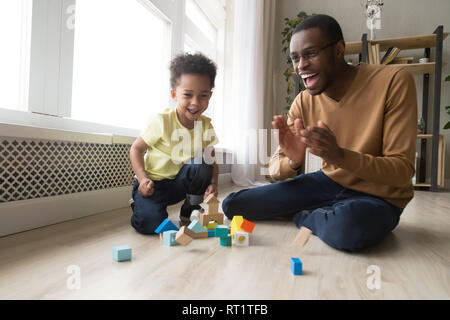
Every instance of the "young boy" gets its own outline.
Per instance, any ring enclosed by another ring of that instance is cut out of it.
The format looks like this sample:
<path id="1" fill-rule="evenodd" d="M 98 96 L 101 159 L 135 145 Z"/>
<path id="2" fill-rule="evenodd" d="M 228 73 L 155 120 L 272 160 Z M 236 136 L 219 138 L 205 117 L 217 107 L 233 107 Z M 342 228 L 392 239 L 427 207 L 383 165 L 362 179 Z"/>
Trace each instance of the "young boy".
<path id="1" fill-rule="evenodd" d="M 177 103 L 176 109 L 167 109 L 163 112 L 150 117 L 147 126 L 133 144 L 130 151 L 131 163 L 136 176 L 136 180 L 133 186 L 132 197 L 134 202 L 132 206 L 133 212 L 131 219 L 131 225 L 139 232 L 143 234 L 152 234 L 164 219 L 168 217 L 166 209 L 168 205 L 172 205 L 184 200 L 180 213 L 180 226 L 189 224 L 192 211 L 200 208 L 199 204 L 210 194 L 218 195 L 218 168 L 216 163 L 205 159 L 199 154 L 194 154 L 194 146 L 198 144 L 199 133 L 201 137 L 201 145 L 197 153 L 218 143 L 210 119 L 202 114 L 207 108 L 214 86 L 217 67 L 214 62 L 203 55 L 199 54 L 180 54 L 173 59 L 170 66 L 171 80 L 171 96 Z M 213 148 L 210 156 L 215 157 Z"/>

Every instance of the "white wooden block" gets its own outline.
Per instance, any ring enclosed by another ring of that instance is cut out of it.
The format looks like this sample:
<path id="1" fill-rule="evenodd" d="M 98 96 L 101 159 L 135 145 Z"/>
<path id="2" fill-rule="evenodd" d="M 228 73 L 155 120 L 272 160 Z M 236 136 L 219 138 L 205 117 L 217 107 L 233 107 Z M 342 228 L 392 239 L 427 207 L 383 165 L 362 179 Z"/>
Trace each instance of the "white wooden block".
<path id="1" fill-rule="evenodd" d="M 234 245 L 237 246 L 248 246 L 249 244 L 249 233 L 244 231 L 236 231 L 234 237 Z"/>
<path id="2" fill-rule="evenodd" d="M 193 210 L 190 218 L 192 220 L 190 221 L 196 220 L 200 220 L 200 216 L 201 212 L 198 210 Z"/>

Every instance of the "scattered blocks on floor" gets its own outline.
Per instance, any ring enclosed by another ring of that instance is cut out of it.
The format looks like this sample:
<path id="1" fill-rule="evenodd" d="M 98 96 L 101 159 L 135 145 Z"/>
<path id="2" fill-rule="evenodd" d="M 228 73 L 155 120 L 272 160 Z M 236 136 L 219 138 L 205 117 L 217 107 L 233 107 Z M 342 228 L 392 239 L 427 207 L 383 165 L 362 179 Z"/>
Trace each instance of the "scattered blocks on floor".
<path id="1" fill-rule="evenodd" d="M 228 227 L 225 225 L 217 225 L 215 229 L 215 237 L 220 237 L 218 238 L 227 237 L 228 235 Z"/>
<path id="2" fill-rule="evenodd" d="M 232 246 L 232 239 L 231 235 L 228 235 L 224 237 L 220 237 L 220 245 L 223 246 Z"/>
<path id="3" fill-rule="evenodd" d="M 175 241 L 181 245 L 187 245 L 192 242 L 195 236 L 195 233 L 189 229 L 184 226 L 180 228 L 180 230 L 176 233 L 175 240 Z"/>
<path id="4" fill-rule="evenodd" d="M 193 232 L 198 233 L 207 232 L 207 231 L 199 221 L 195 220 L 189 224 L 188 229 L 192 230 Z"/>
<path id="5" fill-rule="evenodd" d="M 248 232 L 242 231 L 237 231 L 235 232 L 234 241 L 234 245 L 239 246 L 248 246 L 249 244 L 249 236 Z"/>
<path id="6" fill-rule="evenodd" d="M 131 260 L 132 252 L 132 248 L 127 245 L 123 245 L 119 246 L 113 247 L 112 252 L 113 250 L 113 259 L 118 262 Z"/>
<path id="7" fill-rule="evenodd" d="M 290 261 L 290 266 L 291 272 L 295 275 L 302 275 L 302 263 L 299 258 L 295 258 L 293 256 Z"/>
<path id="8" fill-rule="evenodd" d="M 172 221 L 171 221 L 167 218 L 155 229 L 155 233 L 159 234 L 164 232 L 167 231 L 173 230 L 177 231 L 179 230 Z"/>
<path id="9" fill-rule="evenodd" d="M 165 231 L 163 234 L 163 244 L 167 246 L 174 246 L 178 245 L 175 238 L 176 238 L 177 231 L 175 230 L 168 230 L 170 231 Z"/>

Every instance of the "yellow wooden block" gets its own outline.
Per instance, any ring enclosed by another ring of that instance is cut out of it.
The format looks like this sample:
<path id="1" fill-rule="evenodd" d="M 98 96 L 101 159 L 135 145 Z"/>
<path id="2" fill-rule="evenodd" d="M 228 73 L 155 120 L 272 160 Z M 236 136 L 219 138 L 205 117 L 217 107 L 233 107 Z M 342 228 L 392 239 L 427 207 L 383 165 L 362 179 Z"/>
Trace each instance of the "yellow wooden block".
<path id="1" fill-rule="evenodd" d="M 234 239 L 234 235 L 236 231 L 243 231 L 240 227 L 240 226 L 244 220 L 242 216 L 234 216 L 232 220 L 230 225 L 231 229 L 231 231 L 230 233 L 232 237 L 232 239 Z"/>
<path id="2" fill-rule="evenodd" d="M 216 225 L 217 225 L 219 224 L 213 221 L 210 221 L 206 227 L 208 230 L 214 230 Z"/>
<path id="3" fill-rule="evenodd" d="M 230 225 L 231 227 L 236 226 L 234 227 L 239 228 L 243 221 L 243 216 L 234 216 L 232 220 Z"/>

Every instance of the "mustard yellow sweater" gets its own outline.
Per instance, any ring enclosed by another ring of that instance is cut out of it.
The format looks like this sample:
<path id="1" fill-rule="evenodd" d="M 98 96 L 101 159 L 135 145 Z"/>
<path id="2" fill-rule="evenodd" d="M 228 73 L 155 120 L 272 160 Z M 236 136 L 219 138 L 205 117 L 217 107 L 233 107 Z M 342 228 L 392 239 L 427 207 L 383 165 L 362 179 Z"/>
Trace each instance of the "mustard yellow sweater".
<path id="1" fill-rule="evenodd" d="M 293 130 L 293 123 L 296 118 L 300 118 L 304 126 L 316 126 L 318 120 L 322 120 L 335 134 L 339 146 L 344 149 L 344 161 L 341 167 L 322 162 L 322 170 L 330 178 L 344 187 L 350 189 L 379 197 L 400 208 L 404 208 L 413 196 L 412 178 L 414 174 L 414 166 L 417 125 L 417 100 L 414 79 L 408 72 L 399 68 L 361 63 L 356 76 L 343 98 L 338 102 L 323 94 L 313 96 L 303 90 L 295 99 L 288 114 L 288 124 Z M 279 147 L 270 160 L 269 170 L 273 179 L 282 180 L 292 177 L 297 173 L 289 165 L 289 160 Z"/>

